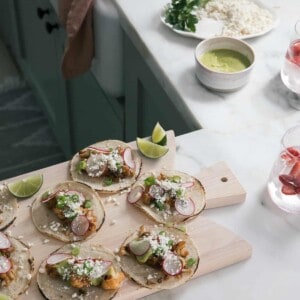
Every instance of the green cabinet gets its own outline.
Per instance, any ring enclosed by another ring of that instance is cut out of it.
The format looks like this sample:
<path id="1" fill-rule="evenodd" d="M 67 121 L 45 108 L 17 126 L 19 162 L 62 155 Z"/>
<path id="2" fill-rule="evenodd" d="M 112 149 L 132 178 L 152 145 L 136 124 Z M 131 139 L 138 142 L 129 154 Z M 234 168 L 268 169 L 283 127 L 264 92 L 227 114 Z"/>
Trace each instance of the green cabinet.
<path id="1" fill-rule="evenodd" d="M 70 118 L 68 108 L 68 101 L 65 90 L 65 83 L 60 72 L 60 62 L 63 51 L 63 35 L 62 31 L 58 26 L 58 21 L 54 12 L 51 8 L 47 0 L 25 1 L 20 0 L 16 2 L 16 7 L 18 19 L 19 36 L 21 41 L 20 54 L 19 62 L 30 83 L 36 92 L 45 112 L 47 113 L 48 119 L 59 143 L 67 157 L 72 153 L 70 129 Z"/>
<path id="2" fill-rule="evenodd" d="M 47 116 L 54 133 L 67 158 L 80 148 L 103 139 L 124 139 L 123 100 L 107 97 L 90 71 L 72 80 L 64 80 L 61 73 L 61 63 L 65 40 L 65 30 L 59 25 L 56 13 L 48 0 L 0 0 L 0 31 L 11 49 L 27 81 L 33 89 Z"/>

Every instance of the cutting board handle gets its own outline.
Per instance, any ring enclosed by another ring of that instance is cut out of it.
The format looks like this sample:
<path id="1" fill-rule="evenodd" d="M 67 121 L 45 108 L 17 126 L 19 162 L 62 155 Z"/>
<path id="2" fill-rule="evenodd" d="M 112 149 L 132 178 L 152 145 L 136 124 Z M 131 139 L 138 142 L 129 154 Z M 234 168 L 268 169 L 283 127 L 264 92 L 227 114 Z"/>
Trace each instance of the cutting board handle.
<path id="1" fill-rule="evenodd" d="M 246 192 L 233 173 L 229 168 L 225 162 L 218 162 L 212 166 L 204 169 L 199 172 L 196 176 L 201 182 L 205 188 L 206 194 L 206 205 L 205 209 L 208 209 L 232 205 L 244 202 L 246 197 Z"/>

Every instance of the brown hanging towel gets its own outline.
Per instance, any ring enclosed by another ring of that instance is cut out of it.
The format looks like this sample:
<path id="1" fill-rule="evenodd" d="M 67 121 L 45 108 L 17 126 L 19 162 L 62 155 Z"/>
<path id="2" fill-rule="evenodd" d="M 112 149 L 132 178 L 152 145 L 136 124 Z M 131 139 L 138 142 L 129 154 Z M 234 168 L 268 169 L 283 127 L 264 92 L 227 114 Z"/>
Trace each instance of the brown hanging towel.
<path id="1" fill-rule="evenodd" d="M 67 39 L 62 62 L 62 72 L 65 79 L 71 79 L 85 72 L 90 69 L 91 63 L 94 56 L 94 49 L 93 26 L 92 27 L 93 19 L 93 4 L 94 0 L 59 0 L 59 16 L 61 23 L 66 27 Z"/>

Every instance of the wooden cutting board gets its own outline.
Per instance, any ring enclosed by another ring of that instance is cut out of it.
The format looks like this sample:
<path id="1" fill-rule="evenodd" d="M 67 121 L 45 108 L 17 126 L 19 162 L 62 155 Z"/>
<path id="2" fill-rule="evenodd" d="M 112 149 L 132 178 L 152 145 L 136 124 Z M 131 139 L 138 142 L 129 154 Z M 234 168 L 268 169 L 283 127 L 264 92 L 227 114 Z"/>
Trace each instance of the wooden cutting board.
<path id="1" fill-rule="evenodd" d="M 204 217 L 205 212 L 187 224 L 187 230 L 197 246 L 200 254 L 200 264 L 195 277 L 214 271 L 246 259 L 251 256 L 251 246 L 244 240 L 228 230 Z M 142 224 L 150 225 L 155 223 L 126 201 L 126 192 L 118 195 L 101 195 L 105 207 L 106 215 L 105 223 L 96 235 L 88 241 L 92 244 L 100 243 L 113 251 L 117 249 L 126 237 Z M 19 299 L 43 299 L 36 284 L 36 276 L 40 263 L 52 252 L 63 245 L 63 243 L 42 235 L 33 225 L 30 214 L 30 206 L 35 196 L 26 200 L 20 200 L 16 222 L 8 229 L 13 236 L 19 238 L 25 243 L 31 246 L 31 252 L 34 258 L 34 272 L 31 284 L 26 294 L 22 295 Z M 235 204 L 244 201 L 246 193 L 234 175 L 225 163 L 221 162 L 209 168 L 201 170 L 197 176 L 202 182 L 206 190 L 207 200 L 206 209 Z M 40 192 L 41 193 L 62 181 L 69 180 L 69 162 L 60 164 L 31 173 L 42 173 L 44 178 L 43 186 Z M 162 168 L 172 169 L 174 163 L 176 150 L 174 133 L 170 130 L 168 137 L 169 152 L 164 158 L 157 160 L 143 159 L 142 173 L 152 169 Z M 115 299 L 136 299 L 150 294 L 156 291 L 140 287 L 130 280 L 126 280 Z M 8 180 L 13 181 L 29 175 L 27 174 Z M 135 143 L 131 144 L 135 148 Z"/>

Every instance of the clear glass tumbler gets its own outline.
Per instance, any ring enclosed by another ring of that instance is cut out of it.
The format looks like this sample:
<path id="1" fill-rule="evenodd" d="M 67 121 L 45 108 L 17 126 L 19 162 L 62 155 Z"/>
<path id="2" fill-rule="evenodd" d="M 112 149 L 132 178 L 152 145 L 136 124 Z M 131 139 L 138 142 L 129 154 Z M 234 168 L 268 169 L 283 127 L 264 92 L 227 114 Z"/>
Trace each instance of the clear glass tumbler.
<path id="1" fill-rule="evenodd" d="M 268 189 L 270 197 L 277 206 L 283 210 L 290 213 L 300 214 L 300 125 L 290 128 L 284 135 L 281 141 L 282 147 L 283 148 L 276 161 L 271 172 L 268 183 Z"/>
<path id="2" fill-rule="evenodd" d="M 295 29 L 286 53 L 283 65 L 281 71 L 281 77 L 284 84 L 293 92 L 300 95 L 300 19 L 295 25 Z"/>

